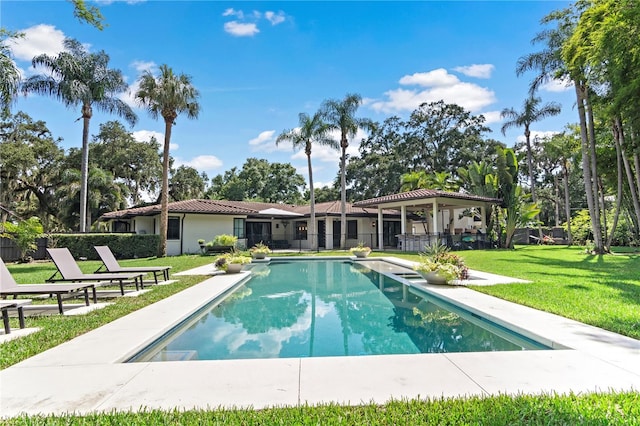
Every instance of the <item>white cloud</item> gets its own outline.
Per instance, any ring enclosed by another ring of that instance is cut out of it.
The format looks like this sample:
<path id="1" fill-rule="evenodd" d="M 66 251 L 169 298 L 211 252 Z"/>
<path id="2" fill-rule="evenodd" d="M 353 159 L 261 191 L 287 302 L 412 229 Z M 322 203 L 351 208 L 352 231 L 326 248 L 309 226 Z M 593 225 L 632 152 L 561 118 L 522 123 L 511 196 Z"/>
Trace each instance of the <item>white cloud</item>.
<path id="1" fill-rule="evenodd" d="M 400 84 L 405 85 L 417 85 L 427 87 L 437 87 L 454 85 L 460 82 L 456 76 L 449 74 L 445 69 L 441 68 L 425 73 L 415 73 L 412 75 L 403 76 L 399 81 Z"/>
<path id="2" fill-rule="evenodd" d="M 484 112 L 480 113 L 485 117 L 485 124 L 498 123 L 502 121 L 501 112 L 502 111 L 487 111 L 489 112 Z"/>
<path id="3" fill-rule="evenodd" d="M 556 93 L 563 92 L 573 89 L 573 82 L 568 79 L 559 80 L 561 79 L 553 79 L 543 84 L 539 89 L 549 92 L 554 92 Z"/>
<path id="4" fill-rule="evenodd" d="M 489 79 L 493 71 L 495 67 L 491 64 L 474 64 L 472 65 L 455 67 L 454 70 L 463 74 L 470 77 Z"/>
<path id="5" fill-rule="evenodd" d="M 244 15 L 242 11 L 236 11 L 236 10 L 232 8 L 228 8 L 223 12 L 222 16 L 234 16 L 239 19 L 243 19 L 244 17 Z"/>
<path id="6" fill-rule="evenodd" d="M 211 155 L 199 155 L 190 160 L 180 160 L 176 159 L 177 165 L 182 165 L 189 166 L 194 168 L 200 172 L 209 172 L 217 170 L 222 167 L 223 163 L 220 159 L 215 156 Z"/>
<path id="7" fill-rule="evenodd" d="M 260 32 L 255 23 L 241 23 L 237 21 L 231 21 L 224 24 L 224 31 L 234 36 L 239 37 L 253 36 Z"/>
<path id="8" fill-rule="evenodd" d="M 164 134 L 159 132 L 146 130 L 141 130 L 137 131 L 133 131 L 132 135 L 136 141 L 141 142 L 149 142 L 154 136 L 158 142 L 162 145 L 164 141 Z"/>
<path id="9" fill-rule="evenodd" d="M 274 26 L 279 24 L 285 21 L 286 18 L 284 12 L 280 11 L 279 12 L 267 11 L 264 15 L 267 20 Z"/>
<path id="10" fill-rule="evenodd" d="M 401 111 L 412 111 L 418 108 L 420 104 L 427 102 L 437 102 L 441 100 L 450 104 L 457 104 L 474 113 L 489 105 L 493 104 L 496 100 L 494 92 L 484 87 L 471 83 L 460 81 L 456 76 L 449 74 L 445 69 L 438 69 L 425 73 L 417 73 L 402 77 L 399 82 L 404 85 L 417 85 L 426 88 L 399 88 L 385 92 L 386 99 L 380 100 L 367 100 L 367 104 L 374 110 L 379 112 L 390 113 Z"/>
<path id="11" fill-rule="evenodd" d="M 130 67 L 134 68 L 138 74 L 142 74 L 143 72 L 148 71 L 153 72 L 156 68 L 157 70 L 157 65 L 155 62 L 151 61 L 144 61 L 136 60 L 136 61 L 131 62 Z"/>
<path id="12" fill-rule="evenodd" d="M 249 141 L 249 145 L 253 146 L 257 146 L 260 145 L 260 146 L 274 142 L 275 144 L 275 137 L 274 139 L 275 131 L 276 130 L 268 130 L 260 133 L 257 137 L 252 139 Z"/>
<path id="13" fill-rule="evenodd" d="M 538 131 L 532 130 L 530 136 L 530 140 L 533 144 L 533 141 L 537 138 L 541 139 L 548 138 L 549 138 L 556 134 L 561 133 L 557 131 Z M 516 139 L 517 142 L 522 143 L 526 142 L 526 139 L 524 135 L 519 135 Z"/>
<path id="14" fill-rule="evenodd" d="M 13 56 L 17 59 L 30 62 L 35 56 L 42 54 L 46 54 L 51 56 L 55 56 L 64 50 L 64 43 L 65 36 L 63 32 L 50 25 L 41 24 L 20 30 L 24 35 L 24 37 L 10 40 L 8 43 L 11 49 Z"/>

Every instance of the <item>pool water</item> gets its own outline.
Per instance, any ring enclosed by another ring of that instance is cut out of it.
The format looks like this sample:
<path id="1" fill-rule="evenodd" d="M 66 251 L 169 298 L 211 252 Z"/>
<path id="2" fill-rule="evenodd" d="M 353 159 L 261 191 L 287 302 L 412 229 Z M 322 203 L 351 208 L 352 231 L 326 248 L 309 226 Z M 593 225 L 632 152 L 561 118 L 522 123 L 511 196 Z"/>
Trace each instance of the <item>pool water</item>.
<path id="1" fill-rule="evenodd" d="M 252 277 L 221 301 L 215 301 L 132 359 L 136 362 L 179 360 L 208 360 L 339 356 L 524 350 L 548 348 L 489 322 L 367 266 L 368 262 L 354 262 L 342 260 L 315 261 L 291 261 L 252 265 Z"/>

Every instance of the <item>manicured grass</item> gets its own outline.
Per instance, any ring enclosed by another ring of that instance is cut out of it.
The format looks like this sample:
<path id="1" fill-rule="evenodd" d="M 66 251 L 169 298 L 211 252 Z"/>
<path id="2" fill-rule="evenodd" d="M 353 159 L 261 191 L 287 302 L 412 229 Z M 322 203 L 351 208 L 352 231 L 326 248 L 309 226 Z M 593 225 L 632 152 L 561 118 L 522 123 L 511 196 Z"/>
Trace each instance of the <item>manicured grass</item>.
<path id="1" fill-rule="evenodd" d="M 157 410 L 135 413 L 94 414 L 85 416 L 66 415 L 60 416 L 24 416 L 8 420 L 7 425 L 189 425 L 197 426 L 204 425 L 513 425 L 517 424 L 540 425 L 640 425 L 640 395 L 635 393 L 599 394 L 558 396 L 547 395 L 539 396 L 502 396 L 482 398 L 393 401 L 383 405 L 368 404 L 350 407 L 334 405 L 305 406 L 290 408 L 272 408 L 261 410 L 229 410 L 225 409 L 206 411 L 161 411 Z"/>
<path id="2" fill-rule="evenodd" d="M 516 250 L 480 251 L 460 252 L 470 268 L 533 281 L 528 284 L 516 284 L 476 287 L 475 290 L 538 309 L 550 312 L 635 338 L 640 340 L 640 255 L 612 255 L 596 256 L 586 254 L 582 247 L 536 246 L 520 246 Z"/>

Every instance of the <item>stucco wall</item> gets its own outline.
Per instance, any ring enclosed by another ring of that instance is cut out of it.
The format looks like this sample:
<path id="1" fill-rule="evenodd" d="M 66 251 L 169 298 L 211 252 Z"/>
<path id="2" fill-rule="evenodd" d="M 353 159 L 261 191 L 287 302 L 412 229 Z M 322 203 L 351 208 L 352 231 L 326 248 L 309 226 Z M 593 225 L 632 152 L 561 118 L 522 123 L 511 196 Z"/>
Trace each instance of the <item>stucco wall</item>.
<path id="1" fill-rule="evenodd" d="M 215 236 L 222 234 L 228 234 L 233 235 L 233 226 L 234 218 L 245 218 L 242 216 L 233 216 L 186 214 L 185 218 L 182 239 L 183 237 L 183 253 L 200 253 L 200 248 L 197 239 L 203 239 L 210 242 Z"/>

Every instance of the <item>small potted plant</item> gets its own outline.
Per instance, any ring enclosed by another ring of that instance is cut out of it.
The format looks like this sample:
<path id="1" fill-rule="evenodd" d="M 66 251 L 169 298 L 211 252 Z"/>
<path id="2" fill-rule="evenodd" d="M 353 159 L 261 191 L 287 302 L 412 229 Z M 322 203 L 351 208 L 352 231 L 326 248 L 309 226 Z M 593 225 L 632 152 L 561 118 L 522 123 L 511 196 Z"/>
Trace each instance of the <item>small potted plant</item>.
<path id="1" fill-rule="evenodd" d="M 241 271 L 243 265 L 251 262 L 251 257 L 245 255 L 240 252 L 234 251 L 229 253 L 224 254 L 218 257 L 214 263 L 214 266 L 218 269 L 225 271 L 227 273 L 237 273 Z"/>
<path id="2" fill-rule="evenodd" d="M 272 252 L 270 248 L 266 245 L 261 242 L 259 242 L 249 249 L 249 250 L 251 254 L 254 259 L 263 259 L 269 254 Z"/>
<path id="3" fill-rule="evenodd" d="M 456 254 L 450 252 L 448 246 L 438 244 L 425 248 L 424 252 L 420 254 L 421 261 L 413 268 L 431 284 L 450 284 L 455 280 L 465 279 L 468 278 L 468 270 L 462 258 Z"/>
<path id="4" fill-rule="evenodd" d="M 371 248 L 367 246 L 365 246 L 363 242 L 359 242 L 358 246 L 353 247 L 350 249 L 351 253 L 357 257 L 358 258 L 365 258 L 370 254 L 371 250 Z"/>

